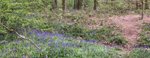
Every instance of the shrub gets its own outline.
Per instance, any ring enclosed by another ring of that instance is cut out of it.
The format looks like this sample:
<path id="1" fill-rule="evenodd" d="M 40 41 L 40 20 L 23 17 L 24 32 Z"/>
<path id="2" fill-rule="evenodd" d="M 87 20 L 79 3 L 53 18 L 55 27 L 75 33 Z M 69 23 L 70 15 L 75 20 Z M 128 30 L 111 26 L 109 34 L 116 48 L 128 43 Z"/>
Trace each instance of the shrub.
<path id="1" fill-rule="evenodd" d="M 71 36 L 77 37 L 81 37 L 82 39 L 91 40 L 100 40 L 98 41 L 104 40 L 108 42 L 113 43 L 120 45 L 123 45 L 127 43 L 126 39 L 125 41 L 121 34 L 117 33 L 114 34 L 113 32 L 116 31 L 112 28 L 107 27 L 103 27 L 97 30 L 92 30 L 84 29 L 86 28 L 79 26 L 81 25 L 71 25 L 69 26 L 63 26 L 62 30 L 63 28 L 63 33 L 64 33 Z"/>
<path id="2" fill-rule="evenodd" d="M 65 34 L 77 37 L 84 37 L 84 33 L 85 34 L 87 30 L 82 27 L 79 25 L 69 25 L 67 26 L 63 26 L 62 29 L 64 34 L 65 32 Z"/>
<path id="3" fill-rule="evenodd" d="M 143 34 L 140 35 L 139 44 L 140 45 L 149 45 L 150 47 L 150 34 L 149 34 L 142 32 Z"/>
<path id="4" fill-rule="evenodd" d="M 150 24 L 144 24 L 143 29 L 145 31 L 150 31 Z"/>
<path id="5" fill-rule="evenodd" d="M 140 35 L 140 39 L 138 41 L 140 46 L 141 45 L 146 45 L 150 46 L 150 30 L 149 26 L 150 26 L 149 24 L 145 24 L 142 29 L 143 29 Z"/>
<path id="6" fill-rule="evenodd" d="M 121 34 L 120 34 L 112 28 L 108 27 L 103 27 L 97 31 L 96 32 L 95 37 L 97 37 L 99 39 L 104 40 L 108 42 L 113 43 L 120 45 L 123 45 L 127 43 L 127 41 L 123 38 Z M 117 33 L 112 33 L 115 32 Z"/>

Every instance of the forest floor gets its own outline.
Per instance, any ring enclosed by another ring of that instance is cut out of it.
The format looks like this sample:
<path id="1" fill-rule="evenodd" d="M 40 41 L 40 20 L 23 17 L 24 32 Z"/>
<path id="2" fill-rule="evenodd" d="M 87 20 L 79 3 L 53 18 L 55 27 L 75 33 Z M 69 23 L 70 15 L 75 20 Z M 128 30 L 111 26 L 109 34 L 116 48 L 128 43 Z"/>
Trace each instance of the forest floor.
<path id="1" fill-rule="evenodd" d="M 120 29 L 123 36 L 124 36 L 125 40 L 129 41 L 128 42 L 125 46 L 122 47 L 122 49 L 124 52 L 122 53 L 126 53 L 127 51 L 127 53 L 131 51 L 132 49 L 133 51 L 133 47 L 137 45 L 137 42 L 139 38 L 139 35 L 142 29 L 141 26 L 142 28 L 143 23 L 150 23 L 150 16 L 146 15 L 144 16 L 143 20 L 140 20 L 141 16 L 140 15 L 130 14 L 130 15 L 116 16 L 109 17 L 109 19 L 110 19 L 112 23 L 114 23 L 116 27 L 120 27 L 118 28 Z"/>

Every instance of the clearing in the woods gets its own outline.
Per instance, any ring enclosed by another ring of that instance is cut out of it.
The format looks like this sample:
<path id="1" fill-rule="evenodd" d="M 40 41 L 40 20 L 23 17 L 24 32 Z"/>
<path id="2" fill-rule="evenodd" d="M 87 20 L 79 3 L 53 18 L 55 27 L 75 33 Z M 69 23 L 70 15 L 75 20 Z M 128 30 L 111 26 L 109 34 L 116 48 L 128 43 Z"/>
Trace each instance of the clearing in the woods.
<path id="1" fill-rule="evenodd" d="M 131 14 L 133 15 L 129 15 L 117 16 L 113 16 L 108 19 L 110 19 L 112 23 L 114 23 L 116 27 L 120 27 L 118 28 L 120 29 L 122 34 L 125 38 L 125 40 L 129 41 L 128 42 L 123 48 L 123 50 L 128 51 L 132 50 L 135 45 L 137 44 L 137 40 L 139 39 L 139 35 L 141 31 L 141 26 L 142 28 L 143 23 L 150 23 L 150 16 L 145 15 L 143 20 L 139 20 L 141 16 L 139 15 L 137 15 L 133 14 L 135 15 Z"/>

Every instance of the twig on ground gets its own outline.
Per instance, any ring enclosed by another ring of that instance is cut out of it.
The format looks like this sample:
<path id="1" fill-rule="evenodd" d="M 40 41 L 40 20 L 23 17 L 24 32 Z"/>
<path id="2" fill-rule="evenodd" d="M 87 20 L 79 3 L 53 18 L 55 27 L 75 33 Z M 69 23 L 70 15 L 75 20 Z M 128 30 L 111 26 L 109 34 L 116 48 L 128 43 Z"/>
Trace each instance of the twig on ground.
<path id="1" fill-rule="evenodd" d="M 4 40 L 2 41 L 0 41 L 0 44 L 6 43 L 8 41 Z"/>

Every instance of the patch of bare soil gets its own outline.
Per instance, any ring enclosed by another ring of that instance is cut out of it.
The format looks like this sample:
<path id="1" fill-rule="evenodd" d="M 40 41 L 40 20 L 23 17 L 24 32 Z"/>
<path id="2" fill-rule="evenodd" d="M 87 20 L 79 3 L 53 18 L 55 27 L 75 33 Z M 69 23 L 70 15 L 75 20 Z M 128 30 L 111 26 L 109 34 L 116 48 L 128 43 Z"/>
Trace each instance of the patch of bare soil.
<path id="1" fill-rule="evenodd" d="M 113 24 L 115 24 L 116 27 L 120 27 L 118 28 L 120 29 L 122 34 L 128 42 L 123 48 L 125 50 L 129 50 L 129 51 L 133 49 L 133 48 L 137 43 L 138 38 L 139 40 L 139 34 L 141 31 L 142 22 L 143 23 L 150 23 L 150 16 L 145 15 L 143 20 L 139 20 L 141 16 L 139 15 L 125 15 L 123 16 L 113 16 L 109 18 Z"/>

